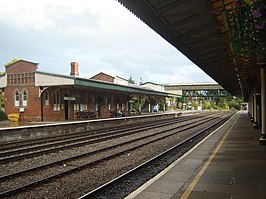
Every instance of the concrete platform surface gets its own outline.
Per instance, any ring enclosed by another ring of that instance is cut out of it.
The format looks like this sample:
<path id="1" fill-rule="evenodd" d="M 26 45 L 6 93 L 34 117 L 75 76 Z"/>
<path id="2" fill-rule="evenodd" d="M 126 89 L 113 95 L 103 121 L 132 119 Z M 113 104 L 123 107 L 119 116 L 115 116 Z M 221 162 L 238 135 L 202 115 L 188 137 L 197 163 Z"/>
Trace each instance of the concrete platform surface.
<path id="1" fill-rule="evenodd" d="M 260 129 L 254 129 L 248 117 L 247 112 L 242 111 L 238 113 L 225 124 L 214 132 L 191 150 L 162 172 L 127 197 L 125 199 L 171 199 L 176 198 L 187 199 L 185 198 L 194 199 L 266 199 L 266 146 L 259 145 Z"/>

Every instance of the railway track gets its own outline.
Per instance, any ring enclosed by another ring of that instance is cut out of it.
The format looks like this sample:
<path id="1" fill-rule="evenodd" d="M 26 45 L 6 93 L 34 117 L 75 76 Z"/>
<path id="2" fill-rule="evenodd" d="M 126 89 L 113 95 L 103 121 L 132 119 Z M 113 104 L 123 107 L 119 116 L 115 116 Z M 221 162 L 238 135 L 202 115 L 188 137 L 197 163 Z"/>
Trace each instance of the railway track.
<path id="1" fill-rule="evenodd" d="M 212 121 L 217 120 L 217 117 L 226 117 L 221 115 L 210 115 L 202 118 L 198 117 L 193 119 L 189 122 L 178 122 L 179 125 L 173 125 L 177 124 L 177 120 L 165 122 L 151 126 L 142 125 L 141 128 L 137 129 L 131 126 L 132 130 L 126 128 L 115 131 L 107 132 L 115 135 L 107 135 L 103 133 L 106 137 L 100 137 L 103 135 L 97 135 L 99 138 L 93 138 L 96 143 L 104 141 L 108 139 L 116 139 L 118 138 L 128 136 L 130 132 L 136 134 L 130 139 L 126 139 L 116 143 L 107 146 L 74 156 L 38 166 L 28 169 L 1 176 L 0 179 L 0 183 L 1 187 L 5 187 L 0 195 L 0 197 L 10 196 L 32 188 L 62 178 L 67 175 L 77 172 L 86 168 L 92 168 L 100 164 L 105 161 L 116 158 L 122 155 L 138 149 L 142 147 L 150 145 L 177 134 L 195 128 Z M 157 129 L 157 131 L 143 136 L 135 136 L 142 134 L 139 132 L 148 131 L 152 129 Z M 171 125 L 174 127 L 164 129 L 161 128 Z M 16 185 L 14 185 L 13 181 L 16 181 Z M 92 143 L 92 140 L 88 141 Z M 19 160 L 15 158 L 16 161 Z"/>
<path id="2" fill-rule="evenodd" d="M 123 198 L 127 196 L 143 184 L 155 176 L 181 156 L 204 138 L 211 132 L 218 128 L 222 124 L 232 117 L 232 115 L 230 115 L 216 122 L 210 126 L 198 132 L 174 146 L 132 169 L 129 171 L 108 182 L 85 194 L 78 199 L 116 198 Z M 131 183 L 135 181 L 137 183 Z"/>
<path id="3" fill-rule="evenodd" d="M 0 147 L 0 164 L 9 161 L 14 161 L 30 157 L 32 157 L 58 151 L 64 149 L 72 148 L 95 143 L 128 135 L 142 131 L 173 124 L 177 122 L 182 122 L 194 119 L 199 119 L 204 116 L 189 116 L 191 117 L 179 118 L 169 121 L 170 120 L 157 121 L 150 123 L 146 123 L 136 125 L 132 125 L 116 127 L 108 129 L 103 129 L 95 131 L 88 132 L 84 132 L 76 134 L 66 135 L 58 137 L 53 138 L 47 138 L 35 140 L 27 141 L 29 142 L 24 141 L 23 144 L 19 144 L 19 142 L 10 143 Z"/>

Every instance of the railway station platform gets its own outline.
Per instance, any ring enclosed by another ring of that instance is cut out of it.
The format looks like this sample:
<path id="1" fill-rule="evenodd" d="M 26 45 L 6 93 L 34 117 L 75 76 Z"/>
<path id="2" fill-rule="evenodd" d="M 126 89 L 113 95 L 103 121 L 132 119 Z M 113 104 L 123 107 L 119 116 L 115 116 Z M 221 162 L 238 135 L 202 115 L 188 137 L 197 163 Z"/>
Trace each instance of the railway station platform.
<path id="1" fill-rule="evenodd" d="M 260 145 L 259 140 L 261 134 L 259 129 L 254 129 L 246 111 L 240 111 L 225 124 L 215 131 L 180 158 L 159 174 L 128 196 L 125 199 L 175 199 L 179 198 L 184 199 L 188 198 L 193 199 L 266 199 L 266 146 Z"/>

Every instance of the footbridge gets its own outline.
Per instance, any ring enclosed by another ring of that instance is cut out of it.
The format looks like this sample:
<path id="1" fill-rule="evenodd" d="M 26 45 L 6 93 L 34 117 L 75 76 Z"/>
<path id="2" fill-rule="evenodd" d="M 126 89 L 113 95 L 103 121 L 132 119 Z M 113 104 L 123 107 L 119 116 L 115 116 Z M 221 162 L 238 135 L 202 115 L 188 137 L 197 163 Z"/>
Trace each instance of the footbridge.
<path id="1" fill-rule="evenodd" d="M 184 84 L 169 84 L 164 86 L 165 91 L 181 95 L 184 97 L 226 97 L 230 95 L 223 87 L 216 83 L 188 83 Z"/>

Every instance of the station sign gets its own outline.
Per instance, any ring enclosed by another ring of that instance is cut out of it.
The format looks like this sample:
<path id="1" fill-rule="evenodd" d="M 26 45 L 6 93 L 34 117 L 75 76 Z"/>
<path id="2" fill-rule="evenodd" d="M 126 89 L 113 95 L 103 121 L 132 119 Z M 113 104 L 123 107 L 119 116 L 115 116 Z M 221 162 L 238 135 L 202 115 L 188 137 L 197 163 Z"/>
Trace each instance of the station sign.
<path id="1" fill-rule="evenodd" d="M 75 101 L 75 97 L 64 97 L 64 100 L 73 101 Z"/>

